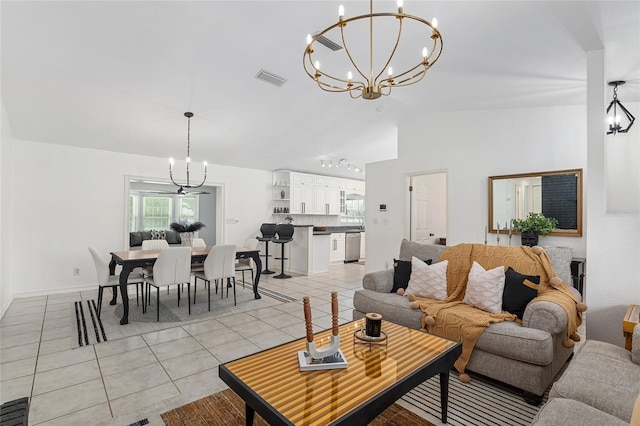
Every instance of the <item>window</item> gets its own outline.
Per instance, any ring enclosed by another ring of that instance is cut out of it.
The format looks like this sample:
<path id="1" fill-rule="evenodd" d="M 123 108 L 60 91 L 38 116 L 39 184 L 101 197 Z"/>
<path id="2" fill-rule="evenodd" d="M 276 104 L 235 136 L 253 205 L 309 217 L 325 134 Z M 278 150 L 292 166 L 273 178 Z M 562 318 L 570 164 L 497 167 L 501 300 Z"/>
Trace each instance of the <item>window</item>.
<path id="1" fill-rule="evenodd" d="M 356 223 L 361 225 L 364 224 L 365 202 L 364 197 L 354 196 L 347 196 L 345 202 L 345 211 L 341 217 L 341 223 Z"/>
<path id="2" fill-rule="evenodd" d="M 143 205 L 142 228 L 144 231 L 156 229 L 168 229 L 171 222 L 172 212 L 172 197 L 154 196 L 143 196 Z"/>
<path id="3" fill-rule="evenodd" d="M 168 194 L 155 194 L 147 191 L 131 190 L 129 198 L 129 231 L 167 230 L 170 229 L 170 224 L 174 222 L 186 221 L 187 222 L 194 222 L 199 220 L 199 205 L 197 197 L 184 197 Z"/>

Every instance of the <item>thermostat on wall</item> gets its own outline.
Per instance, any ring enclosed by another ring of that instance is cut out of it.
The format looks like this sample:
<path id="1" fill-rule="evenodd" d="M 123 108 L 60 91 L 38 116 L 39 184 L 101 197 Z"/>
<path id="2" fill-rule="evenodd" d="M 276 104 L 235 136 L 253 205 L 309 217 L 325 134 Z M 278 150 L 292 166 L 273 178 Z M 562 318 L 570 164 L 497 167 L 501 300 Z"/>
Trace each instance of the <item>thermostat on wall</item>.
<path id="1" fill-rule="evenodd" d="M 380 204 L 379 207 L 379 211 L 387 211 L 387 205 L 385 204 Z"/>

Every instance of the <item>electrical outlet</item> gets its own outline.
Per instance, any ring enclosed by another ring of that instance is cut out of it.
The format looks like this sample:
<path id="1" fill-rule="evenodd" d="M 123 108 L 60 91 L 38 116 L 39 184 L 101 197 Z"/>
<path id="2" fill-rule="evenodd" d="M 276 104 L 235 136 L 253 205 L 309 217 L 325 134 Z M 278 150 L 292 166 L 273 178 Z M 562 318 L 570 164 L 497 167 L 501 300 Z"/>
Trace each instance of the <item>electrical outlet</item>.
<path id="1" fill-rule="evenodd" d="M 77 276 L 80 275 L 80 269 L 78 268 L 74 268 L 73 271 L 73 275 Z"/>

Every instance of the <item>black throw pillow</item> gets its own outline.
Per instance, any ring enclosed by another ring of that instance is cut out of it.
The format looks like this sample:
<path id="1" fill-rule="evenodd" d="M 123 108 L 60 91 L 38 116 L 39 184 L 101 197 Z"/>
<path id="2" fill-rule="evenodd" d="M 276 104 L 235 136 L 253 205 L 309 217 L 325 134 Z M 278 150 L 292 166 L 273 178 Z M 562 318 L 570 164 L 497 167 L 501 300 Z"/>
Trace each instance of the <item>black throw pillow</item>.
<path id="1" fill-rule="evenodd" d="M 141 246 L 142 244 L 142 236 L 141 232 L 130 232 L 130 247 Z"/>
<path id="2" fill-rule="evenodd" d="M 540 282 L 540 276 L 530 276 L 521 274 L 509 267 L 505 273 L 505 285 L 503 293 L 503 300 L 502 309 L 518 316 L 518 318 L 522 319 L 526 307 L 529 302 L 538 295 L 538 290 L 525 285 L 523 281 L 528 280 L 537 286 Z"/>
<path id="3" fill-rule="evenodd" d="M 393 268 L 394 266 L 394 278 L 393 287 L 390 293 L 396 293 L 399 288 L 406 289 L 408 285 L 410 279 L 412 268 L 411 261 L 407 261 L 399 260 L 394 259 Z M 432 263 L 432 259 L 423 261 L 429 265 Z"/>

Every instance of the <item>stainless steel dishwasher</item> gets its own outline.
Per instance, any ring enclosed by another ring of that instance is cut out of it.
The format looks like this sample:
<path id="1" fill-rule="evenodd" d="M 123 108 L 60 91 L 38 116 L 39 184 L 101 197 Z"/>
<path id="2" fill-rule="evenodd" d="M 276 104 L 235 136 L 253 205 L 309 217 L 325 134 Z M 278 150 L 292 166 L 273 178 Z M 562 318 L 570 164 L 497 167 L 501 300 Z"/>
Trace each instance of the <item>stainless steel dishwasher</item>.
<path id="1" fill-rule="evenodd" d="M 360 249 L 361 237 L 360 232 L 347 232 L 345 236 L 345 263 L 353 262 L 357 262 L 360 257 Z"/>

